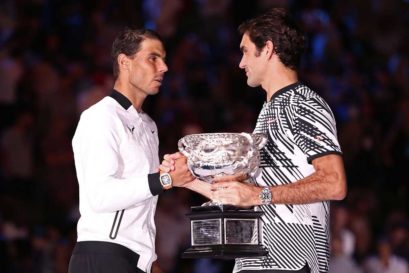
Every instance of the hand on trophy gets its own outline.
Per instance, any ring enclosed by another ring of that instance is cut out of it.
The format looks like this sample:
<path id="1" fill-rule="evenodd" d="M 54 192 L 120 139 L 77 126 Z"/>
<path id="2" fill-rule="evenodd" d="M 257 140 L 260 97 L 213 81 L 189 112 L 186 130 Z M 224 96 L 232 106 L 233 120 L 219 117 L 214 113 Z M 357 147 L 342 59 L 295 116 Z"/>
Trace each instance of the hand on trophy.
<path id="1" fill-rule="evenodd" d="M 175 154 L 165 155 L 165 156 L 163 161 L 159 168 L 161 172 L 166 172 L 170 174 L 172 178 L 173 182 L 173 186 L 180 187 L 194 180 L 195 178 L 190 171 L 187 165 L 187 158 L 183 154 L 179 153 L 173 153 Z"/>
<path id="2" fill-rule="evenodd" d="M 258 197 L 262 189 L 262 188 L 249 183 L 245 183 L 238 181 L 231 180 L 231 177 L 235 176 L 230 176 L 228 177 L 221 177 L 217 178 L 218 182 L 217 183 L 215 177 L 215 182 L 211 185 L 212 193 L 212 200 L 216 200 L 221 203 L 235 206 L 240 207 L 248 207 L 260 204 Z M 222 180 L 224 182 L 219 182 Z"/>
<path id="3" fill-rule="evenodd" d="M 269 252 L 261 243 L 260 224 L 262 211 L 256 211 L 252 208 L 245 208 L 253 205 L 254 200 L 249 200 L 254 193 L 262 189 L 245 182 L 249 175 L 253 175 L 257 171 L 260 160 L 259 150 L 264 146 L 266 138 L 263 134 L 234 133 L 210 133 L 188 135 L 182 138 L 178 142 L 179 153 L 164 156 L 160 169 L 170 173 L 178 171 L 178 159 L 186 156 L 183 163 L 188 164 L 183 168 L 188 168 L 196 179 L 181 186 L 203 195 L 210 200 L 199 206 L 191 206 L 191 211 L 188 215 L 191 222 L 191 242 L 192 246 L 183 253 L 183 257 L 217 257 L 230 258 L 260 256 L 265 256 Z M 240 209 L 233 206 L 241 207 Z"/>
<path id="4" fill-rule="evenodd" d="M 226 182 L 233 181 L 244 182 L 248 179 L 249 175 L 249 174 L 244 172 L 240 172 L 232 175 L 219 175 L 214 177 L 213 182 L 213 183 Z"/>

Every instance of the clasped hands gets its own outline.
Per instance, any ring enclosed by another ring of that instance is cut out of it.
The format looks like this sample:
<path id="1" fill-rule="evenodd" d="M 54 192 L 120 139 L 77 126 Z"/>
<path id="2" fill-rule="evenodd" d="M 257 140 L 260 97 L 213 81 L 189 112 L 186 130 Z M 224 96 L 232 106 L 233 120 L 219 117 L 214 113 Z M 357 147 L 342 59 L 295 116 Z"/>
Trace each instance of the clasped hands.
<path id="1" fill-rule="evenodd" d="M 205 182 L 193 177 L 190 181 L 185 180 L 185 183 L 174 184 L 175 186 L 184 187 L 195 190 L 195 184 L 201 184 L 201 189 L 205 188 L 205 192 L 200 192 L 203 194 L 218 203 L 234 205 L 240 207 L 247 207 L 257 205 L 259 198 L 258 198 L 261 188 L 249 183 L 244 182 L 247 178 L 247 174 L 239 173 L 240 174 L 218 176 L 210 183 Z M 188 169 L 186 157 L 182 153 L 178 152 L 173 154 L 166 154 L 160 166 L 160 171 L 169 173 L 173 176 L 173 172 L 178 172 L 179 168 L 183 170 Z"/>

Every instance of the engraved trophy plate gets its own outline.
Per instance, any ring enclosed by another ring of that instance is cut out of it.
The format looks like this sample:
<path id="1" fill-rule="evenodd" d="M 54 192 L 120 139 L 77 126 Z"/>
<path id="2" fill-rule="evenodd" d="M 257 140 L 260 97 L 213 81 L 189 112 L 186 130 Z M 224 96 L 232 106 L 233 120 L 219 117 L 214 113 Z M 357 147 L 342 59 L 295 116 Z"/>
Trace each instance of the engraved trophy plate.
<path id="1" fill-rule="evenodd" d="M 258 223 L 257 219 L 243 219 L 227 218 L 224 223 L 225 229 L 225 240 L 226 244 L 242 244 L 255 245 L 259 244 L 259 239 L 257 235 L 258 231 Z"/>
<path id="2" fill-rule="evenodd" d="M 265 256 L 268 252 L 262 244 L 261 231 L 261 222 L 260 218 L 263 212 L 252 209 L 243 209 L 210 201 L 198 207 L 192 207 L 189 214 L 191 229 L 191 246 L 182 254 L 182 258 L 199 258 L 204 257 L 228 259 L 243 257 Z M 267 140 L 263 134 L 234 133 L 209 133 L 188 135 L 179 140 L 178 145 L 179 151 L 187 157 L 187 164 L 193 175 L 203 181 L 211 183 L 214 177 L 222 175 L 232 175 L 241 173 L 253 175 L 257 170 L 260 160 L 259 150 L 264 146 Z"/>
<path id="3" fill-rule="evenodd" d="M 191 241 L 193 246 L 200 245 L 214 245 L 221 244 L 222 240 L 221 235 L 222 234 L 221 229 L 221 219 L 207 219 L 205 220 L 195 220 L 191 221 L 191 234 L 195 234 L 195 236 L 191 236 Z"/>

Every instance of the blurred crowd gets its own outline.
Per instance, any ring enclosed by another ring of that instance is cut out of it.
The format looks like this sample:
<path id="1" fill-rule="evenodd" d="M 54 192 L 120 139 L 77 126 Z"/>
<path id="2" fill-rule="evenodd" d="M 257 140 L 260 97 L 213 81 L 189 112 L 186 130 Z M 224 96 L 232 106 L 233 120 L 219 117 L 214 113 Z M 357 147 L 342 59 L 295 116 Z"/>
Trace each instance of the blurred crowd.
<path id="1" fill-rule="evenodd" d="M 65 273 L 76 235 L 76 222 L 78 218 L 78 191 L 71 146 L 71 140 L 81 111 L 111 92 L 113 82 L 110 49 L 113 38 L 123 26 L 146 27 L 156 29 L 165 39 L 169 69 L 159 95 L 148 98 L 144 110 L 157 122 L 160 138 L 160 155 L 177 151 L 177 140 L 187 134 L 205 132 L 251 132 L 265 97 L 261 89 L 247 87 L 244 73 L 237 67 L 241 57 L 237 27 L 241 22 L 274 6 L 285 6 L 290 9 L 308 37 L 309 45 L 300 69 L 301 80 L 309 85 L 327 100 L 336 115 L 339 139 L 344 153 L 349 189 L 346 200 L 332 203 L 330 273 L 363 273 L 408 272 L 409 254 L 409 76 L 409 0 L 308 0 L 304 1 L 288 0 L 132 0 L 115 1 L 43 0 L 1 0 L 0 8 L 0 273 Z M 182 189 L 175 189 L 160 196 L 156 218 L 159 262 L 166 273 L 218 273 L 231 272 L 232 262 L 208 259 L 184 260 L 179 257 L 190 243 L 188 219 L 185 215 L 192 205 L 199 205 L 206 200 L 197 195 Z"/>

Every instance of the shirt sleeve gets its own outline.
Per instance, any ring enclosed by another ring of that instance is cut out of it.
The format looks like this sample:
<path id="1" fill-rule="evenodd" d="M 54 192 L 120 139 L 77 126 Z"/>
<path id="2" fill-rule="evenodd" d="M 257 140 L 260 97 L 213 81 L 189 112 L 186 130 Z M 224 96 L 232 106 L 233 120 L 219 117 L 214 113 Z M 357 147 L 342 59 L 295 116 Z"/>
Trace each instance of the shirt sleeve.
<path id="1" fill-rule="evenodd" d="M 73 147 L 78 180 L 80 187 L 80 201 L 88 202 L 90 207 L 97 212 L 111 212 L 132 207 L 144 201 L 153 196 L 150 185 L 148 173 L 136 173 L 124 178 L 118 175 L 121 171 L 121 158 L 119 154 L 120 138 L 121 127 L 121 123 L 115 120 L 115 116 L 109 113 L 98 113 L 94 112 L 84 112 L 81 117 L 73 141 Z M 150 180 L 155 179 L 151 175 Z"/>
<path id="2" fill-rule="evenodd" d="M 301 102 L 298 106 L 295 113 L 294 131 L 295 141 L 298 147 L 307 155 L 307 159 L 310 164 L 313 159 L 321 156 L 334 153 L 337 154 L 342 154 L 341 149 L 337 137 L 336 123 L 332 111 L 326 102 L 321 97 L 312 97 Z"/>

